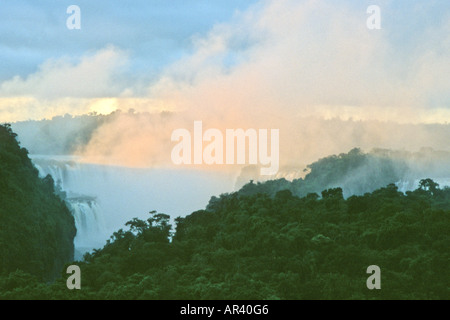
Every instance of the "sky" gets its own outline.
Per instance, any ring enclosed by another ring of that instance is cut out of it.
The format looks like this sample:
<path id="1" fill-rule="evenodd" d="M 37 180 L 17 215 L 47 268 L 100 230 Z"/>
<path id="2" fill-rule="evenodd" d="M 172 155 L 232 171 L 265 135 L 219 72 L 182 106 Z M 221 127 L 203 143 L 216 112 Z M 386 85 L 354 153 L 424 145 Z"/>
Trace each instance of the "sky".
<path id="1" fill-rule="evenodd" d="M 295 28 L 310 28 L 311 34 L 304 30 L 298 30 L 298 37 L 305 37 L 304 42 L 312 53 L 315 49 L 336 50 L 329 37 L 333 36 L 342 41 L 342 46 L 336 49 L 351 49 L 350 45 L 371 50 L 379 50 L 382 65 L 373 68 L 396 68 L 395 75 L 400 81 L 407 77 L 411 67 L 422 59 L 430 59 L 428 67 L 442 71 L 439 63 L 448 64 L 449 13 L 450 5 L 448 1 L 346 1 L 285 1 L 275 1 L 237 0 L 217 1 L 187 0 L 118 1 L 113 4 L 109 1 L 20 1 L 0 0 L 0 7 L 0 98 L 37 98 L 44 100 L 59 98 L 96 98 L 126 96 L 149 98 L 148 88 L 170 68 L 171 64 L 197 54 L 202 41 L 210 41 L 208 50 L 221 50 L 206 53 L 220 67 L 232 65 L 236 60 L 248 58 L 248 49 L 257 46 L 264 33 L 257 20 L 267 18 L 267 27 L 282 41 L 284 36 L 292 45 L 292 49 L 302 50 L 302 45 L 295 49 Z M 382 30 L 370 33 L 356 28 L 365 28 L 366 10 L 370 4 L 379 5 L 382 11 Z M 445 78 L 447 87 L 427 95 L 422 102 L 433 108 L 449 108 L 448 78 Z M 81 30 L 70 30 L 66 28 L 67 6 L 77 4 L 81 10 Z M 214 48 L 208 35 L 216 31 L 216 38 L 222 37 L 226 48 Z M 29 111 L 29 117 L 36 118 L 58 112 L 55 106 L 50 113 Z M 292 12 L 292 29 L 279 18 Z M 2 113 L 15 121 L 19 117 L 27 118 L 26 111 L 19 115 Z M 338 64 L 324 56 L 319 62 L 324 66 L 328 63 Z M 381 48 L 369 48 L 371 40 L 376 45 L 383 42 Z M 316 48 L 312 48 L 310 36 L 316 36 Z M 435 55 L 439 55 L 435 63 L 431 62 Z M 348 20 L 361 25 L 352 26 Z M 202 64 L 196 72 L 202 72 Z"/>
<path id="2" fill-rule="evenodd" d="M 174 128 L 192 126 L 193 120 L 203 120 L 206 126 L 220 129 L 241 127 L 254 128 L 283 128 L 282 138 L 298 145 L 308 140 L 301 149 L 305 154 L 312 148 L 310 143 L 338 146 L 326 149 L 321 154 L 354 145 L 355 131 L 335 142 L 331 132 L 321 127 L 326 120 L 361 121 L 369 124 L 361 130 L 367 138 L 364 147 L 401 147 L 402 139 L 393 144 L 386 143 L 385 127 L 373 125 L 374 121 L 408 124 L 447 124 L 450 120 L 450 2 L 446 0 L 364 0 L 360 1 L 276 0 L 205 0 L 64 1 L 0 0 L 0 122 L 50 118 L 66 114 L 78 115 L 94 112 L 106 114 L 118 109 L 153 113 L 167 110 L 182 115 L 163 128 L 144 118 L 122 116 L 100 128 L 87 146 L 83 146 L 81 152 L 88 155 L 103 150 L 110 156 L 116 150 L 124 150 L 135 159 L 144 144 L 158 153 L 157 143 L 165 142 Z M 67 7 L 74 4 L 81 8 L 81 30 L 70 30 L 66 27 Z M 366 24 L 369 5 L 378 5 L 381 11 L 381 30 L 369 30 Z M 432 135 L 418 131 L 416 140 L 432 139 Z M 310 129 L 298 137 L 299 124 Z M 324 141 L 313 137 L 322 133 Z M 285 148 L 292 149 L 292 145 L 286 143 Z"/>
<path id="3" fill-rule="evenodd" d="M 38 1 L 10 0 L 0 0 L 0 24 L 2 69 L 0 76 L 0 80 L 4 81 L 18 75 L 24 77 L 36 71 L 38 66 L 48 60 L 66 57 L 77 59 L 87 53 L 92 53 L 113 45 L 131 53 L 134 61 L 132 67 L 133 71 L 139 70 L 153 74 L 163 66 L 184 54 L 190 48 L 190 39 L 193 35 L 206 32 L 215 24 L 229 19 L 235 11 L 247 8 L 253 1 L 231 0 L 227 1 L 169 0 L 171 1 L 151 0 L 117 1 L 113 4 L 109 1 L 63 1 L 42 0 Z M 82 29 L 75 31 L 66 29 L 66 19 L 71 15 L 66 13 L 66 9 L 73 4 L 80 6 L 82 17 Z"/>

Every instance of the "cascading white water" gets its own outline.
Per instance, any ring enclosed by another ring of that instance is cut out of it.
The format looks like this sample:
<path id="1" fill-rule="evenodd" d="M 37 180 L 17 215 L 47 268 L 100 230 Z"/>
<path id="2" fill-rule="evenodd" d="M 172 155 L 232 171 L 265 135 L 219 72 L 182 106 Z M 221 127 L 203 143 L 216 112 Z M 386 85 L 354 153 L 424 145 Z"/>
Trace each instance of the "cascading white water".
<path id="1" fill-rule="evenodd" d="M 74 245 L 76 250 L 76 258 L 80 258 L 83 253 L 91 250 L 96 247 L 101 247 L 108 235 L 102 210 L 98 203 L 97 198 L 92 196 L 79 193 L 80 191 L 75 186 L 76 180 L 81 178 L 79 176 L 82 171 L 80 165 L 66 157 L 64 158 L 34 157 L 33 161 L 41 177 L 46 177 L 49 173 L 53 178 L 55 182 L 55 188 L 65 193 L 65 201 L 74 218 L 77 231 L 74 241 Z"/>
<path id="2" fill-rule="evenodd" d="M 102 244 L 106 233 L 104 218 L 101 209 L 94 198 L 86 197 L 78 197 L 76 198 L 68 198 L 67 200 L 69 208 L 73 214 L 77 230 L 77 236 L 74 241 L 77 248 L 90 248 L 95 243 Z"/>
<path id="3" fill-rule="evenodd" d="M 74 216 L 77 230 L 77 235 L 74 242 L 78 259 L 84 253 L 96 248 L 101 248 L 114 232 L 124 227 L 125 223 L 134 218 L 147 219 L 149 211 L 155 210 L 171 215 L 172 219 L 178 216 L 184 216 L 205 207 L 211 196 L 233 191 L 236 177 L 227 173 L 213 171 L 163 169 L 148 168 L 142 169 L 82 163 L 76 158 L 68 156 L 46 156 L 30 156 L 42 177 L 51 174 L 56 184 L 65 194 L 68 205 Z M 400 192 L 417 189 L 420 180 L 416 177 L 430 177 L 442 187 L 450 185 L 450 176 L 441 172 L 422 172 L 418 174 L 408 174 L 403 180 L 396 182 Z"/>
<path id="4" fill-rule="evenodd" d="M 32 159 L 41 176 L 51 175 L 55 181 L 55 185 L 67 194 L 66 199 L 68 206 L 75 218 L 77 233 L 74 243 L 79 257 L 84 253 L 95 248 L 101 248 L 113 233 L 121 228 L 125 228 L 124 224 L 135 217 L 146 220 L 149 216 L 148 212 L 155 210 L 159 212 L 168 214 L 173 218 L 189 214 L 206 206 L 211 196 L 233 191 L 235 176 L 227 173 L 193 170 L 158 169 L 150 168 L 142 169 L 92 164 L 79 162 L 76 157 L 64 156 L 43 156 L 31 155 Z"/>

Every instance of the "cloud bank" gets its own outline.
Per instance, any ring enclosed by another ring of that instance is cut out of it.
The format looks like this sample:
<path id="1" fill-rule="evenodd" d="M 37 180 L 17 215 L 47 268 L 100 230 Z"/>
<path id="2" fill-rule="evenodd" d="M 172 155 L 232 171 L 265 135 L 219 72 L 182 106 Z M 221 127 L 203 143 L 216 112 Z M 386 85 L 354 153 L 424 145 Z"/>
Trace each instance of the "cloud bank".
<path id="1" fill-rule="evenodd" d="M 367 30 L 365 11 L 330 1 L 308 1 L 279 0 L 263 1 L 236 15 L 230 22 L 215 25 L 208 34 L 194 36 L 192 52 L 164 69 L 156 81 L 146 85 L 129 75 L 117 73 L 130 58 L 119 49 L 107 48 L 74 64 L 65 62 L 45 63 L 36 73 L 24 78 L 15 78 L 0 84 L 0 115 L 12 117 L 16 113 L 34 118 L 69 112 L 75 114 L 94 111 L 134 108 L 143 115 L 119 113 L 95 131 L 90 142 L 78 148 L 78 153 L 88 158 L 142 166 L 169 162 L 171 132 L 178 128 L 191 129 L 194 120 L 202 120 L 205 126 L 222 130 L 229 128 L 280 128 L 281 150 L 280 160 L 286 164 L 307 162 L 332 153 L 344 152 L 354 147 L 369 149 L 377 147 L 416 149 L 426 146 L 448 150 L 450 111 L 450 95 L 448 89 L 450 82 L 450 18 L 424 28 L 408 46 L 396 43 L 395 29 Z M 165 120 L 146 114 L 163 110 L 172 111 L 173 115 Z M 66 80 L 65 75 L 73 73 L 72 82 Z M 432 123 L 443 124 L 431 128 Z M 12 111 L 5 106 L 16 106 Z"/>

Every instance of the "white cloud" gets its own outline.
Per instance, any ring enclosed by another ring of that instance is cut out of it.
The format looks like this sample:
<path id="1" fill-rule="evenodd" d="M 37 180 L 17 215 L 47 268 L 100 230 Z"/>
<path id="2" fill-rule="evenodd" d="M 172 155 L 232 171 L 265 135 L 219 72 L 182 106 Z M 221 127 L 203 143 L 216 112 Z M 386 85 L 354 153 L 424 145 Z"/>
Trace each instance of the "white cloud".
<path id="1" fill-rule="evenodd" d="M 217 25 L 205 36 L 196 36 L 194 40 L 194 52 L 165 69 L 155 83 L 148 84 L 148 96 L 137 98 L 135 83 L 124 85 L 125 77 L 117 80 L 115 71 L 127 58 L 120 50 L 110 48 L 83 58 L 77 65 L 66 62 L 45 64 L 38 72 L 24 79 L 18 78 L 2 84 L 0 94 L 14 99 L 18 94 L 23 105 L 20 114 L 61 114 L 75 110 L 79 112 L 133 108 L 138 111 L 173 110 L 181 113 L 165 123 L 148 116 L 119 115 L 96 131 L 90 143 L 79 151 L 93 158 L 98 156 L 109 161 L 138 165 L 161 163 L 170 160 L 170 133 L 179 127 L 190 128 L 194 120 L 202 120 L 206 127 L 222 130 L 229 128 L 280 128 L 281 161 L 285 163 L 304 163 L 332 153 L 344 152 L 359 145 L 364 148 L 385 147 L 414 149 L 424 146 L 447 147 L 450 136 L 448 125 L 437 131 L 428 132 L 426 126 L 399 126 L 398 123 L 450 123 L 449 99 L 447 87 L 450 82 L 449 29 L 448 24 L 422 30 L 406 51 L 399 48 L 388 35 L 389 30 L 368 30 L 366 26 L 367 12 L 330 1 L 265 0 L 248 10 L 235 16 L 231 22 Z M 361 124 L 335 120 L 323 121 L 335 118 L 363 120 Z M 74 75 L 72 83 L 66 80 L 67 72 Z M 31 111 L 31 103 L 39 105 Z"/>
<path id="2" fill-rule="evenodd" d="M 17 76 L 0 84 L 0 97 L 33 97 L 38 99 L 49 100 L 60 98 L 95 98 L 120 94 L 121 84 L 117 82 L 115 76 L 121 73 L 117 72 L 126 64 L 128 59 L 125 52 L 113 47 L 109 47 L 92 54 L 83 56 L 75 63 L 68 58 L 55 59 L 51 59 L 39 66 L 38 71 L 24 78 Z"/>
<path id="3" fill-rule="evenodd" d="M 166 70 L 159 83 L 150 87 L 149 91 L 152 97 L 170 101 L 181 109 L 203 115 L 219 113 L 232 109 L 242 114 L 245 119 L 254 119 L 255 114 L 266 119 L 273 114 L 288 118 L 292 115 L 323 115 L 325 107 L 328 116 L 340 116 L 342 111 L 354 110 L 355 118 L 419 122 L 423 121 L 448 122 L 449 97 L 445 90 L 450 82 L 450 57 L 447 53 L 449 40 L 448 25 L 419 33 L 413 52 L 399 51 L 389 38 L 387 30 L 371 31 L 366 28 L 366 13 L 332 2 L 281 0 L 277 1 L 265 1 L 265 6 L 257 6 L 236 18 L 230 23 L 217 26 L 204 38 L 196 39 L 197 52 L 181 60 Z M 234 55 L 239 57 L 237 65 L 228 66 L 228 58 Z M 245 45 L 235 46 L 246 38 Z M 431 114 L 447 118 L 430 117 Z M 425 114 L 432 108 L 441 110 L 431 110 L 429 115 Z"/>
<path id="4" fill-rule="evenodd" d="M 442 97 L 439 89 L 450 83 L 450 58 L 437 40 L 438 36 L 445 42 L 450 36 L 441 30 L 427 30 L 418 36 L 413 52 L 398 50 L 388 37 L 385 30 L 373 31 L 366 29 L 366 10 L 360 12 L 333 2 L 313 1 L 275 0 L 266 2 L 238 15 L 229 23 L 218 25 L 205 36 L 195 38 L 196 50 L 165 70 L 157 82 L 149 86 L 149 95 L 154 101 L 181 112 L 163 125 L 146 116 L 121 116 L 100 128 L 84 151 L 89 156 L 104 154 L 104 162 L 116 159 L 123 163 L 134 165 L 167 163 L 171 145 L 167 142 L 173 129 L 181 128 L 191 129 L 194 120 L 202 120 L 206 127 L 222 130 L 229 128 L 280 128 L 281 162 L 285 164 L 307 163 L 333 153 L 345 152 L 354 147 L 361 147 L 366 150 L 377 147 L 415 150 L 424 146 L 447 150 L 450 137 L 450 126 L 427 126 L 422 123 L 443 123 L 450 121 L 450 109 L 444 104 L 432 106 L 428 103 L 431 98 Z M 358 121 L 341 121 L 336 119 L 353 119 Z M 407 123 L 421 123 L 413 126 Z"/>

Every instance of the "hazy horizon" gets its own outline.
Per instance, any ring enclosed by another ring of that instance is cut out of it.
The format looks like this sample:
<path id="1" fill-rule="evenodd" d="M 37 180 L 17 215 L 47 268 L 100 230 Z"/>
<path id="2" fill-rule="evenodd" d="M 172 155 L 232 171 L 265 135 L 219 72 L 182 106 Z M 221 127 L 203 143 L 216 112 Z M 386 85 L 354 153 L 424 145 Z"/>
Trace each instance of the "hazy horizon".
<path id="1" fill-rule="evenodd" d="M 224 131 L 229 128 L 280 129 L 280 164 L 287 166 L 309 163 L 327 155 L 345 152 L 356 146 L 368 151 L 374 148 L 389 148 L 416 151 L 423 147 L 449 151 L 446 141 L 450 139 L 450 103 L 448 89 L 450 78 L 450 18 L 449 4 L 436 1 L 378 1 L 381 12 L 381 29 L 370 30 L 367 26 L 369 1 L 336 3 L 331 1 L 234 1 L 206 3 L 176 1 L 169 4 L 155 1 L 137 2 L 132 6 L 112 5 L 105 1 L 80 1 L 81 30 L 69 30 L 66 26 L 68 1 L 53 3 L 45 0 L 39 4 L 22 1 L 5 4 L 1 21 L 3 67 L 0 73 L 0 122 L 48 119 L 69 114 L 76 116 L 92 113 L 107 115 L 122 109 L 94 127 L 87 140 L 71 152 L 92 162 L 141 167 L 152 167 L 170 164 L 171 134 L 177 128 L 192 130 L 194 120 L 203 121 L 205 127 Z M 5 11 L 23 16 L 24 24 L 6 18 Z M 113 24 L 109 18 L 118 15 Z"/>

